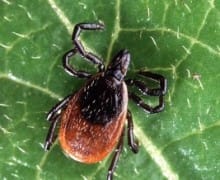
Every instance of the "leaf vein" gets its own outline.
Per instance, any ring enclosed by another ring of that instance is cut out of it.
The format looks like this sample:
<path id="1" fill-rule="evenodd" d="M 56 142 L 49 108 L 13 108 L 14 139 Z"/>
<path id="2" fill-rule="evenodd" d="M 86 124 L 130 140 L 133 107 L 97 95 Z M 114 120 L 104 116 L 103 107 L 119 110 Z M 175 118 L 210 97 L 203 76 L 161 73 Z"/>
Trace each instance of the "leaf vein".
<path id="1" fill-rule="evenodd" d="M 141 143 L 144 147 L 144 148 L 148 153 L 156 164 L 158 165 L 160 169 L 162 174 L 168 179 L 173 180 L 177 180 L 179 179 L 178 174 L 175 173 L 170 166 L 165 158 L 162 154 L 162 151 L 153 144 L 153 143 L 146 135 L 139 126 L 135 123 L 134 122 L 135 128 L 136 129 L 134 129 L 136 133 L 134 134 L 137 134 L 138 138 L 142 143 Z"/>
<path id="2" fill-rule="evenodd" d="M 69 19 L 68 19 L 64 13 L 57 5 L 54 0 L 48 0 L 48 2 L 53 10 L 56 14 L 62 23 L 63 23 L 67 30 L 70 35 L 72 32 L 73 25 Z"/>
<path id="3" fill-rule="evenodd" d="M 191 138 L 189 137 L 200 135 L 206 131 L 207 131 L 213 128 L 220 127 L 220 121 L 218 121 L 213 124 L 209 126 L 203 126 L 203 128 L 200 128 L 191 132 L 190 132 L 184 136 L 178 138 L 173 140 L 165 145 L 161 148 L 161 152 L 163 152 L 168 148 L 174 144 L 184 140 L 184 139 Z"/>
<path id="4" fill-rule="evenodd" d="M 42 86 L 37 85 L 25 80 L 19 78 L 11 74 L 0 74 L 0 79 L 6 79 L 10 80 L 14 82 L 25 86 L 39 91 L 50 96 L 51 97 L 56 99 L 60 99 L 63 98 L 59 95 L 53 92 L 46 88 L 40 87 Z"/>
<path id="5" fill-rule="evenodd" d="M 188 35 L 180 32 L 178 31 L 176 31 L 166 27 L 161 27 L 157 28 L 153 28 L 149 29 L 145 28 L 121 28 L 121 31 L 130 32 L 138 32 L 142 31 L 147 32 L 154 32 L 158 31 L 162 33 L 165 32 L 166 32 L 177 36 L 178 39 L 178 35 L 180 37 L 182 37 L 188 40 L 192 43 L 197 44 L 203 48 L 216 55 L 220 57 L 220 52 L 207 44 L 199 40 L 194 37 Z"/>
<path id="6" fill-rule="evenodd" d="M 121 30 L 120 23 L 120 0 L 116 0 L 115 12 L 116 16 L 114 24 L 113 33 L 112 31 L 112 36 L 109 47 L 107 52 L 107 56 L 106 59 L 107 63 L 109 63 L 111 54 L 112 54 L 113 46 L 115 43 L 118 37 Z"/>

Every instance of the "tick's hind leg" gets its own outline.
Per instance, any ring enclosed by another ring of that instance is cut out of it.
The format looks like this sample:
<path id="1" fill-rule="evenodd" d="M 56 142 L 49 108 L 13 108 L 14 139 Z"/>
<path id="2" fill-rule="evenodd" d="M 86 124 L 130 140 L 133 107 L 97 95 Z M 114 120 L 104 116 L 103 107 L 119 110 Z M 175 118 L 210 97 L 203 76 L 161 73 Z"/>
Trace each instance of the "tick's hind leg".
<path id="1" fill-rule="evenodd" d="M 114 153 L 109 169 L 108 168 L 107 180 L 111 180 L 113 179 L 113 175 L 116 168 L 116 166 L 118 162 L 123 146 L 123 141 L 124 133 L 124 129 L 123 131 L 119 141 Z"/>
<path id="2" fill-rule="evenodd" d="M 159 83 L 159 88 L 150 88 L 143 82 L 139 80 L 134 80 L 130 79 L 126 80 L 126 84 L 128 85 L 137 87 L 143 95 L 156 96 L 160 97 L 159 98 L 159 104 L 155 106 L 151 106 L 145 103 L 144 102 L 141 98 L 134 93 L 130 92 L 129 93 L 129 98 L 133 100 L 135 103 L 146 111 L 150 113 L 157 113 L 163 110 L 164 108 L 164 98 L 163 96 L 165 95 L 167 88 L 167 80 L 161 75 L 153 73 L 146 71 L 141 71 L 137 74 L 147 78 L 157 82 Z"/>
<path id="3" fill-rule="evenodd" d="M 66 97 L 52 108 L 49 112 L 47 116 L 47 120 L 51 123 L 50 126 L 50 127 L 47 134 L 45 142 L 44 147 L 45 150 L 49 150 L 54 141 L 55 137 L 55 132 L 56 126 L 59 120 L 60 120 L 60 116 L 61 112 L 67 105 L 67 104 L 69 101 L 71 97 L 71 95 L 70 95 Z"/>
<path id="4" fill-rule="evenodd" d="M 78 39 L 82 30 L 103 30 L 104 28 L 104 24 L 100 23 L 81 23 L 76 25 L 73 32 L 72 37 L 73 42 L 77 49 L 79 53 L 89 61 L 90 61 L 95 64 L 98 64 L 99 71 L 103 71 L 104 70 L 104 66 L 103 62 L 99 57 L 94 54 L 90 52 L 87 52 L 84 48 L 80 40 Z"/>
<path id="5" fill-rule="evenodd" d="M 134 153 L 137 153 L 138 151 L 138 142 L 139 141 L 135 140 L 135 138 L 133 130 L 133 121 L 131 112 L 128 110 L 127 114 L 128 128 L 128 143 L 131 149 Z"/>
<path id="6" fill-rule="evenodd" d="M 57 123 L 60 119 L 60 116 L 57 115 L 53 120 L 51 123 L 50 127 L 47 134 L 44 146 L 44 150 L 46 151 L 49 150 L 54 141 L 55 137 L 54 134 L 56 127 Z"/>

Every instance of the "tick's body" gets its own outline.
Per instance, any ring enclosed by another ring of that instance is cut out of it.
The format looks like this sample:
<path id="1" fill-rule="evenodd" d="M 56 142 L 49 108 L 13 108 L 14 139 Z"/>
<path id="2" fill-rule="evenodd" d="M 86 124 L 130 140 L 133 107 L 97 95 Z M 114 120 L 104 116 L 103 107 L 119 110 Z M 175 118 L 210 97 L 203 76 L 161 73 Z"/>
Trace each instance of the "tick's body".
<path id="1" fill-rule="evenodd" d="M 135 140 L 133 132 L 133 123 L 131 113 L 127 108 L 128 104 L 128 98 L 132 99 L 139 106 L 149 113 L 156 113 L 163 110 L 164 104 L 163 96 L 166 92 L 166 80 L 163 76 L 149 72 L 143 71 L 138 72 L 138 76 L 146 77 L 158 82 L 159 82 L 160 86 L 159 88 L 151 89 L 146 86 L 145 83 L 139 80 L 124 79 L 126 75 L 130 61 L 130 53 L 126 50 L 120 51 L 112 60 L 106 69 L 102 61 L 102 60 L 92 53 L 86 52 L 80 41 L 78 40 L 81 30 L 98 30 L 104 28 L 103 24 L 96 24 L 83 23 L 76 25 L 73 34 L 73 42 L 76 47 L 72 49 L 65 54 L 63 60 L 63 66 L 67 73 L 73 76 L 87 79 L 86 84 L 75 93 L 66 97 L 54 107 L 51 110 L 48 114 L 47 118 L 51 123 L 46 139 L 45 146 L 44 145 L 45 150 L 49 150 L 53 142 L 55 129 L 58 121 L 61 121 L 59 133 L 59 140 L 62 148 L 67 155 L 76 160 L 85 163 L 95 163 L 104 159 L 115 148 L 113 159 L 106 179 L 111 180 L 123 146 L 123 137 L 125 129 L 125 123 L 127 120 L 128 134 L 128 143 L 131 149 L 134 153 L 138 153 L 138 144 Z M 98 65 L 99 71 L 95 76 L 87 72 L 75 70 L 69 63 L 71 57 L 75 55 L 77 52 L 86 60 Z M 137 87 L 143 95 L 158 96 L 159 98 L 159 104 L 154 107 L 145 104 L 141 98 L 135 94 L 127 91 L 127 85 Z"/>
<path id="2" fill-rule="evenodd" d="M 69 102 L 67 107 L 62 115 L 61 126 L 59 134 L 60 143 L 62 148 L 65 152 L 69 156 L 78 161 L 85 163 L 95 163 L 100 161 L 104 159 L 114 148 L 118 142 L 122 133 L 126 118 L 127 110 L 128 97 L 127 92 L 127 88 L 124 82 L 118 86 L 120 87 L 113 87 L 114 83 L 114 79 L 106 81 L 102 74 L 98 74 L 98 76 L 92 77 L 83 88 L 80 89 L 72 98 Z M 102 84 L 97 91 L 96 84 L 100 84 L 98 83 Z M 93 114 L 95 113 L 98 114 L 97 117 Z M 113 92 L 118 91 L 117 95 Z"/>

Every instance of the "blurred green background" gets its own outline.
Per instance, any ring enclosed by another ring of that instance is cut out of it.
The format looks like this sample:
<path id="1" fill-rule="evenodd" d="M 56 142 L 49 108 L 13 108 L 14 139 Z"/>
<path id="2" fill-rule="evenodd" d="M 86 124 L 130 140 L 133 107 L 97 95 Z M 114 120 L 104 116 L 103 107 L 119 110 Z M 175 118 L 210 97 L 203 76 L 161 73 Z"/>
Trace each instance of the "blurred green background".
<path id="1" fill-rule="evenodd" d="M 148 0 L 139 0 L 135 1 L 123 0 L 106 1 L 100 0 L 63 1 L 59 0 L 38 1 L 18 0 L 0 0 L 0 179 L 79 179 L 88 180 L 105 179 L 108 167 L 111 161 L 111 156 L 107 157 L 103 162 L 93 165 L 81 164 L 65 157 L 57 142 L 49 152 L 44 152 L 42 147 L 49 124 L 45 119 L 46 114 L 51 107 L 65 96 L 83 85 L 84 81 L 71 77 L 65 73 L 62 67 L 61 58 L 66 51 L 72 48 L 71 35 L 74 25 L 80 22 L 96 22 L 101 21 L 105 23 L 106 29 L 102 32 L 87 32 L 82 34 L 81 39 L 86 48 L 102 57 L 107 64 L 118 51 L 125 48 L 129 49 L 132 57 L 128 76 L 135 76 L 135 72 L 140 69 L 144 69 L 164 75 L 168 80 L 168 92 L 165 98 L 166 104 L 165 109 L 162 113 L 151 115 L 146 114 L 133 103 L 129 103 L 129 109 L 132 111 L 135 123 L 135 133 L 140 142 L 140 151 L 136 156 L 130 151 L 125 140 L 125 146 L 115 174 L 115 179 L 125 179 L 132 180 L 136 178 L 145 180 L 172 179 L 220 179 L 220 117 L 219 113 L 220 103 L 219 69 L 220 65 L 220 1 L 214 0 L 166 0 L 162 1 Z M 73 63 L 76 67 L 95 72 L 93 66 L 83 61 L 80 57 L 76 57 Z M 155 98 L 145 97 L 146 102 L 155 103 Z"/>

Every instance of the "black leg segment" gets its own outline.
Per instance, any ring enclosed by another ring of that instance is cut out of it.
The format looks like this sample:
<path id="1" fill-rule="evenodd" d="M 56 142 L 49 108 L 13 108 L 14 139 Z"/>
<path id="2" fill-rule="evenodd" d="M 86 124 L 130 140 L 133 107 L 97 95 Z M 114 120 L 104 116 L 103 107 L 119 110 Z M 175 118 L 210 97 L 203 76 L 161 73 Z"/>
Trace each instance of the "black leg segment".
<path id="1" fill-rule="evenodd" d="M 47 134 L 44 146 L 44 150 L 46 151 L 49 150 L 54 141 L 55 137 L 54 135 L 57 123 L 60 119 L 60 117 L 58 114 L 53 120 L 51 123 L 50 127 Z"/>
<path id="2" fill-rule="evenodd" d="M 87 52 L 84 48 L 80 40 L 79 39 L 80 34 L 82 30 L 103 30 L 104 28 L 104 24 L 100 23 L 81 23 L 76 25 L 73 32 L 72 37 L 73 42 L 78 51 L 80 55 L 89 61 L 95 64 L 98 64 L 99 71 L 103 71 L 104 70 L 104 66 L 103 62 L 99 57 L 94 54 L 90 52 Z"/>
<path id="3" fill-rule="evenodd" d="M 67 96 L 62 100 L 58 103 L 48 112 L 47 117 L 46 119 L 51 122 L 52 121 L 56 118 L 55 117 L 61 113 L 60 111 L 65 108 L 70 99 L 73 95 L 69 95 Z"/>
<path id="4" fill-rule="evenodd" d="M 67 96 L 61 101 L 52 108 L 47 115 L 47 119 L 50 123 L 51 121 L 50 127 L 47 134 L 45 142 L 44 147 L 45 150 L 49 150 L 54 141 L 55 137 L 55 131 L 57 124 L 60 119 L 60 115 L 62 110 L 67 106 L 67 104 L 71 98 L 72 96 L 73 95 L 69 95 Z"/>
<path id="5" fill-rule="evenodd" d="M 155 96 L 165 95 L 167 87 L 167 80 L 161 75 L 153 73 L 146 71 L 139 71 L 138 74 L 151 79 L 157 82 L 159 82 L 160 87 L 158 88 L 148 88 L 146 84 L 139 80 L 135 80 L 129 79 L 125 81 L 127 85 L 134 86 L 136 86 L 144 95 Z"/>
<path id="6" fill-rule="evenodd" d="M 133 121 L 131 112 L 128 110 L 127 114 L 128 128 L 128 143 L 131 149 L 134 153 L 137 153 L 138 151 L 139 146 L 138 148 L 138 142 L 135 138 L 133 130 Z"/>
<path id="7" fill-rule="evenodd" d="M 63 65 L 64 69 L 69 75 L 80 78 L 87 78 L 91 77 L 91 74 L 84 71 L 75 70 L 70 64 L 70 58 L 75 55 L 78 51 L 77 48 L 73 48 L 75 49 L 72 49 L 65 53 L 63 57 Z"/>
<path id="8" fill-rule="evenodd" d="M 133 93 L 129 93 L 129 98 L 133 100 L 136 104 L 145 110 L 146 112 L 151 113 L 156 113 L 161 112 L 164 108 L 164 100 L 162 95 L 160 96 L 159 97 L 159 105 L 153 107 L 145 103 L 144 102 L 140 97 Z"/>
<path id="9" fill-rule="evenodd" d="M 112 161 L 108 170 L 107 179 L 107 180 L 111 180 L 113 179 L 113 175 L 116 168 L 117 163 L 119 159 L 123 146 L 123 141 L 124 133 L 124 129 L 123 131 L 117 146 L 115 150 L 115 152 L 113 156 Z"/>
<path id="10" fill-rule="evenodd" d="M 139 75 L 143 77 L 148 78 L 159 83 L 159 88 L 150 88 L 143 82 L 139 80 L 135 80 L 129 79 L 125 81 L 127 85 L 132 86 L 134 86 L 138 88 L 140 92 L 144 95 L 153 96 L 158 96 L 159 98 L 159 104 L 155 106 L 151 106 L 145 103 L 144 102 L 141 98 L 134 93 L 130 92 L 129 93 L 129 98 L 133 100 L 136 104 L 145 110 L 146 112 L 151 113 L 157 113 L 163 110 L 164 108 L 164 97 L 162 97 L 166 94 L 167 88 L 167 80 L 161 75 L 147 71 L 139 71 L 138 74 Z"/>
<path id="11" fill-rule="evenodd" d="M 167 90 L 167 80 L 162 75 L 154 73 L 147 71 L 139 71 L 138 74 L 145 77 L 149 78 L 155 81 L 159 82 L 160 86 L 158 89 L 155 89 L 155 93 L 153 92 L 154 90 L 152 90 L 152 94 L 156 94 L 154 95 L 156 96 L 161 95 L 165 95 Z M 160 90 L 160 94 L 156 92 L 158 91 Z M 159 95 L 156 95 L 157 94 Z"/>

